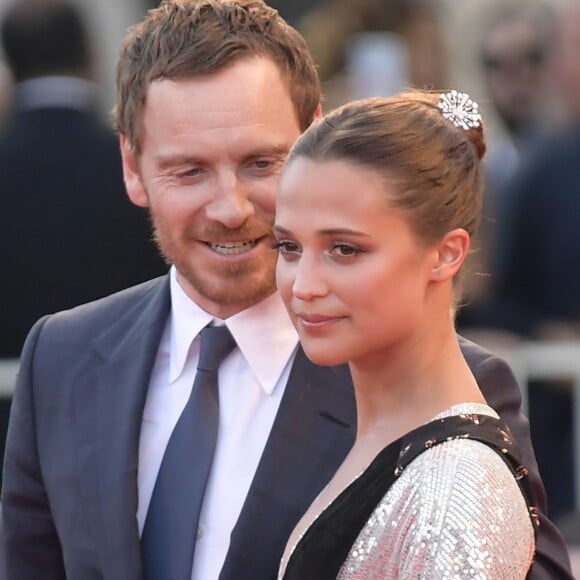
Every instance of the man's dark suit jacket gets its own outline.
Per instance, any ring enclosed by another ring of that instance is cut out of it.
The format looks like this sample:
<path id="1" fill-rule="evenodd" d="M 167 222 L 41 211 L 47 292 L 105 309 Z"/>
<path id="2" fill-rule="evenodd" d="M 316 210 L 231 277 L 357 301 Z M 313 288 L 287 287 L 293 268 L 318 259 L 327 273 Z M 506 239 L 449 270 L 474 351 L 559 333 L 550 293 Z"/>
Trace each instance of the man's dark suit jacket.
<path id="1" fill-rule="evenodd" d="M 138 496 L 137 481 L 139 436 L 146 394 L 159 343 L 170 309 L 168 281 L 164 276 L 105 299 L 40 320 L 32 330 L 25 345 L 11 416 L 5 462 L 2 517 L 7 580 L 37 579 L 50 580 L 141 580 L 142 574 L 139 537 L 136 516 Z M 353 443 L 355 430 L 355 405 L 348 367 L 316 367 L 299 350 L 277 417 L 234 532 L 220 579 L 225 580 L 274 580 L 284 544 L 298 518 L 332 475 Z M 488 399 L 513 429 L 532 477 L 538 501 L 543 503 L 543 491 L 529 438 L 527 421 L 520 412 L 519 390 L 506 364 L 471 343 L 463 342 L 464 351 Z M 532 578 L 569 578 L 567 553 L 555 527 L 542 515 L 537 561 Z"/>

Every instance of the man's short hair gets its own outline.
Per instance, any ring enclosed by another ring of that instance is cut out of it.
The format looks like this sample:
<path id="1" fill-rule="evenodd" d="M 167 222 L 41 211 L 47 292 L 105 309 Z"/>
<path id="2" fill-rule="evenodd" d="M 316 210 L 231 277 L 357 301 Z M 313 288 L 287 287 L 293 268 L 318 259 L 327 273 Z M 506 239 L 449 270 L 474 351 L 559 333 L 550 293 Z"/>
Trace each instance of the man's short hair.
<path id="1" fill-rule="evenodd" d="M 140 129 L 147 90 L 151 82 L 162 79 L 185 79 L 193 76 L 214 73 L 243 58 L 260 56 L 271 59 L 277 66 L 287 87 L 302 131 L 309 126 L 321 101 L 320 83 L 315 64 L 303 37 L 273 9 L 260 0 L 165 0 L 159 7 L 151 10 L 143 21 L 131 28 L 123 43 L 117 67 L 117 96 L 114 114 L 117 130 L 126 136 L 132 148 L 138 153 L 140 146 Z"/>

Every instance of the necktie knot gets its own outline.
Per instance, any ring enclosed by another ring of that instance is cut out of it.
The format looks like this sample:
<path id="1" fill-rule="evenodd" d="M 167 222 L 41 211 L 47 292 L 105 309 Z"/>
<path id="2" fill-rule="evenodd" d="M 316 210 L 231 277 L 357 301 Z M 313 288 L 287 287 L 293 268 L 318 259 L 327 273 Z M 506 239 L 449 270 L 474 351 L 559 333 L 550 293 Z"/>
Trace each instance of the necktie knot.
<path id="1" fill-rule="evenodd" d="M 225 326 L 207 326 L 203 328 L 200 334 L 201 340 L 200 354 L 198 366 L 198 370 L 212 371 L 216 371 L 223 360 L 233 349 L 236 343 L 228 328 Z"/>

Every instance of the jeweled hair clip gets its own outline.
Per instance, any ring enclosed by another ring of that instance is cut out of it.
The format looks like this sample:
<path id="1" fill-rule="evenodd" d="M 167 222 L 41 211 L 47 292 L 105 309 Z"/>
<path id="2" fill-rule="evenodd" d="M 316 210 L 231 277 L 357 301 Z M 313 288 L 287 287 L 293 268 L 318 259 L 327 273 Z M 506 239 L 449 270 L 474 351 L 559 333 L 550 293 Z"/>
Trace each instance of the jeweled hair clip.
<path id="1" fill-rule="evenodd" d="M 468 94 L 456 91 L 455 89 L 448 92 L 440 94 L 440 99 L 438 106 L 445 118 L 449 120 L 457 127 L 466 130 L 479 127 L 482 121 L 482 117 L 478 110 L 478 103 L 470 98 Z"/>

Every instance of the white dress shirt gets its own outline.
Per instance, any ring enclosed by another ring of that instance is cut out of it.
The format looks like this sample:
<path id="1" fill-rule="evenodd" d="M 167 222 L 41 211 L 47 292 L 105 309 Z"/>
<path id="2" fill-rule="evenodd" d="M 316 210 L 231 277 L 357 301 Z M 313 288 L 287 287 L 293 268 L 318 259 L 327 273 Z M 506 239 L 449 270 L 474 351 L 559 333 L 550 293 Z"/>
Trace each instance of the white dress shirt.
<path id="1" fill-rule="evenodd" d="M 191 580 L 217 580 L 229 546 L 230 536 L 240 513 L 271 429 L 286 385 L 298 340 L 279 295 L 276 293 L 261 302 L 225 321 L 238 346 L 224 361 L 219 370 L 220 425 L 214 458 L 202 510 Z M 159 348 L 150 383 L 143 417 L 140 441 L 138 482 L 139 502 L 137 515 L 140 533 L 142 532 L 148 507 L 164 452 L 172 432 L 191 392 L 199 356 L 199 331 L 214 319 L 186 296 L 177 281 L 173 267 L 170 273 L 171 313 Z"/>

